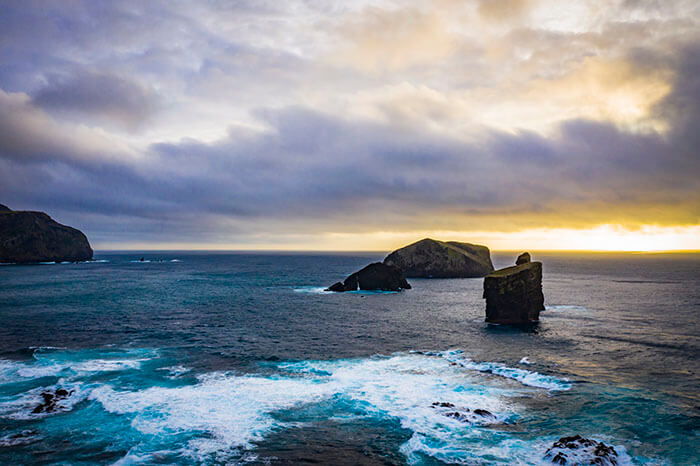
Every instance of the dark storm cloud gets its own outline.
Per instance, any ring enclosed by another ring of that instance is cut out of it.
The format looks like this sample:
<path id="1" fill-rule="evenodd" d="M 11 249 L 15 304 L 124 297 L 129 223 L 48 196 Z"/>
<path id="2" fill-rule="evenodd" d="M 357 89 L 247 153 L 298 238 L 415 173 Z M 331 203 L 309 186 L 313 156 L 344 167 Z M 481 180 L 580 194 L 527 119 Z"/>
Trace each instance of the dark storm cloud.
<path id="1" fill-rule="evenodd" d="M 114 124 L 135 130 L 153 116 L 157 109 L 159 98 L 152 89 L 124 77 L 101 73 L 80 71 L 69 76 L 51 76 L 47 85 L 39 90 L 33 97 L 33 104 L 59 116 L 75 116 L 79 118 L 109 125 Z"/>
<path id="2" fill-rule="evenodd" d="M 215 224 L 222 218 L 303 220 L 311 222 L 348 217 L 377 227 L 383 221 L 370 211 L 377 207 L 387 217 L 419 217 L 431 211 L 454 213 L 552 210 L 562 203 L 672 203 L 685 206 L 688 222 L 697 217 L 699 184 L 697 153 L 698 89 L 693 77 L 700 67 L 696 49 L 685 47 L 673 61 L 677 64 L 673 90 L 658 106 L 659 113 L 673 115 L 671 137 L 655 133 L 632 133 L 610 124 L 585 120 L 571 120 L 561 124 L 558 136 L 546 138 L 532 132 L 508 133 L 488 129 L 479 140 L 469 143 L 422 130 L 372 122 L 352 121 L 300 107 L 260 111 L 258 117 L 270 127 L 263 133 L 232 129 L 230 136 L 212 144 L 195 141 L 155 144 L 140 159 L 106 159 L 95 153 L 94 158 L 37 158 L 30 164 L 12 157 L 12 147 L 3 148 L 0 173 L 6 181 L 0 189 L 0 195 L 11 205 L 14 201 L 72 209 L 84 215 L 112 214 L 142 221 L 139 228 L 158 233 L 158 238 L 179 239 L 191 228 L 192 214 L 196 212 L 200 225 Z M 46 133 L 47 141 L 15 141 L 13 147 L 56 146 L 56 134 Z M 98 232 L 117 226 L 106 224 L 89 226 Z"/>

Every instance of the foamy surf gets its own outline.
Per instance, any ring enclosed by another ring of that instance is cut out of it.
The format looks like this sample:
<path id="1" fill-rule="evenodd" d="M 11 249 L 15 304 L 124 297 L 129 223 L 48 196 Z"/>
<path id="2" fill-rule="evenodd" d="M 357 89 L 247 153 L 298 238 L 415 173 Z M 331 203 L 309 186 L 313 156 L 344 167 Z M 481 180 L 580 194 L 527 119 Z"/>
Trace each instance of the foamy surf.
<path id="1" fill-rule="evenodd" d="M 464 356 L 461 351 L 400 353 L 356 359 L 288 361 L 261 363 L 261 371 L 252 373 L 212 372 L 182 378 L 192 369 L 160 357 L 157 351 L 147 350 L 80 352 L 47 350 L 36 352 L 35 360 L 26 362 L 0 361 L 0 373 L 12 375 L 14 382 L 6 378 L 0 385 L 1 391 L 19 379 L 32 378 L 40 382 L 39 386 L 11 395 L 0 395 L 0 417 L 13 420 L 39 421 L 50 416 L 81 416 L 76 410 L 90 409 L 90 416 L 103 415 L 126 420 L 129 432 L 118 431 L 120 442 L 126 442 L 128 452 L 116 465 L 160 462 L 225 463 L 246 461 L 256 457 L 254 450 L 273 434 L 319 421 L 350 422 L 357 419 L 383 425 L 396 425 L 409 432 L 409 437 L 396 447 L 408 464 L 420 464 L 428 457 L 447 463 L 484 464 L 499 462 L 514 464 L 544 464 L 544 454 L 552 443 L 549 438 L 524 440 L 513 437 L 507 432 L 529 414 L 519 401 L 522 396 L 555 383 L 540 374 L 527 371 L 525 377 L 505 371 L 501 375 L 521 382 L 523 386 L 499 383 L 499 379 L 483 375 L 484 369 L 506 371 L 514 370 L 494 363 L 475 363 Z M 33 413 L 44 391 L 55 392 L 59 389 L 71 390 L 71 395 L 58 403 L 55 412 Z M 281 417 L 277 414 L 285 410 L 302 411 L 308 408 L 302 423 L 293 417 Z M 6 442 L 34 442 L 30 434 L 26 440 L 18 430 Z M 614 445 L 622 452 L 620 464 L 627 464 L 624 449 Z"/>
<path id="2" fill-rule="evenodd" d="M 588 310 L 585 307 L 577 305 L 547 305 L 546 307 L 546 311 L 584 311 Z"/>
<path id="3" fill-rule="evenodd" d="M 439 353 L 441 357 L 466 369 L 472 370 L 484 373 L 492 374 L 514 380 L 524 385 L 555 391 L 569 390 L 572 386 L 571 382 L 567 379 L 554 377 L 523 369 L 510 367 L 504 364 L 495 362 L 476 362 L 465 356 L 462 350 L 452 350 Z M 526 362 L 524 364 L 529 363 L 525 357 Z"/>
<path id="4" fill-rule="evenodd" d="M 348 294 L 374 295 L 393 294 L 400 293 L 396 291 L 372 290 L 360 290 L 348 291 L 340 293 L 329 291 L 325 287 L 307 286 L 298 287 L 292 289 L 296 293 L 321 294 L 339 295 Z"/>
<path id="5" fill-rule="evenodd" d="M 304 287 L 298 287 L 292 289 L 296 293 L 321 294 L 331 294 L 334 292 L 326 291 L 325 287 L 306 286 L 302 286 Z"/>

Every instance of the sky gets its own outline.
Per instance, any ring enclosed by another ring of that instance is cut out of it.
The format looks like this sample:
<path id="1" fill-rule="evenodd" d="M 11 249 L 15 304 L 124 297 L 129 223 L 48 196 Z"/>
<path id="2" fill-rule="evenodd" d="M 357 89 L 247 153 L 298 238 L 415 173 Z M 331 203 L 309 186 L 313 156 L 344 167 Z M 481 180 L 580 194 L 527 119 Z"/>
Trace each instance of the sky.
<path id="1" fill-rule="evenodd" d="M 700 250 L 700 3 L 696 0 L 414 0 L 166 1 L 29 1 L 5 2 L 0 17 L 0 202 L 16 210 L 40 210 L 85 232 L 95 249 L 209 249 L 388 250 L 425 237 L 478 242 L 494 249 Z"/>

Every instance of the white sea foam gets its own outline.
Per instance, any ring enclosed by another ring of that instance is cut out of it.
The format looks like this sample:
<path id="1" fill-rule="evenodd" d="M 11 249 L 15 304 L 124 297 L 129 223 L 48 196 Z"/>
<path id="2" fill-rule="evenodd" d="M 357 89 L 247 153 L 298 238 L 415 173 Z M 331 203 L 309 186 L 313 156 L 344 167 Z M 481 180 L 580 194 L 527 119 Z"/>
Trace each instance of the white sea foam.
<path id="1" fill-rule="evenodd" d="M 106 385 L 93 390 L 90 398 L 99 402 L 110 412 L 121 414 L 135 414 L 131 425 L 141 432 L 152 435 L 164 435 L 183 431 L 208 432 L 211 437 L 192 440 L 190 446 L 197 455 L 206 456 L 221 450 L 252 447 L 252 442 L 262 439 L 265 433 L 283 426 L 269 414 L 273 411 L 325 399 L 334 393 L 330 384 L 321 384 L 299 378 L 285 378 L 273 379 L 251 376 L 238 376 L 227 374 L 211 374 L 201 379 L 197 385 L 175 388 L 154 387 L 140 391 L 120 391 Z"/>
<path id="2" fill-rule="evenodd" d="M 60 377 L 72 380 L 88 375 L 101 372 L 109 372 L 135 370 L 139 369 L 144 361 L 152 359 L 157 353 L 154 351 L 136 350 L 117 353 L 107 353 L 98 358 L 88 358 L 78 352 L 56 351 L 64 348 L 48 347 L 31 347 L 34 351 L 34 360 L 28 361 L 20 361 L 0 360 L 0 384 L 4 384 L 29 379 L 35 379 L 43 377 Z"/>
<path id="3" fill-rule="evenodd" d="M 488 373 L 512 379 L 517 381 L 524 385 L 556 391 L 568 390 L 572 387 L 569 380 L 564 378 L 558 378 L 523 369 L 509 367 L 503 364 L 494 362 L 476 362 L 465 356 L 461 350 L 453 350 L 440 353 L 442 357 L 464 368 L 481 372 Z"/>
<path id="4" fill-rule="evenodd" d="M 35 442 L 39 440 L 40 438 L 35 430 L 22 430 L 24 431 L 17 432 L 0 437 L 0 448 L 5 447 L 11 447 L 30 444 Z"/>
<path id="5" fill-rule="evenodd" d="M 0 398 L 0 418 L 16 420 L 26 420 L 42 418 L 56 413 L 69 411 L 78 403 L 86 399 L 89 392 L 89 389 L 84 389 L 81 383 L 62 381 L 57 384 L 50 386 L 44 386 L 35 388 L 16 396 L 4 396 Z M 48 413 L 44 412 L 38 413 L 32 413 L 35 408 L 43 403 L 43 399 L 41 395 L 44 392 L 54 392 L 60 388 L 72 392 L 68 397 L 56 400 L 55 405 L 55 411 Z"/>
<path id="6" fill-rule="evenodd" d="M 585 307 L 577 305 L 547 305 L 546 307 L 546 311 L 584 311 L 588 310 Z"/>
<path id="7" fill-rule="evenodd" d="M 321 294 L 358 294 L 367 295 L 390 294 L 395 294 L 400 292 L 395 291 L 373 290 L 359 290 L 349 291 L 342 293 L 338 293 L 330 291 L 323 287 L 309 286 L 305 286 L 301 287 L 293 288 L 293 291 L 298 293 Z"/>
<path id="8" fill-rule="evenodd" d="M 20 367 L 16 371 L 19 376 L 27 378 L 34 378 L 52 376 L 66 376 L 70 375 L 79 376 L 86 375 L 91 373 L 119 371 L 138 369 L 143 361 L 148 359 L 93 359 L 81 361 L 65 361 L 41 360 L 36 363 L 24 364 Z"/>
<path id="9" fill-rule="evenodd" d="M 173 378 L 178 378 L 184 374 L 190 372 L 191 369 L 181 365 L 172 366 L 164 367 L 157 369 L 159 371 L 168 371 L 168 377 Z"/>
<path id="10" fill-rule="evenodd" d="M 102 386 L 94 389 L 88 398 L 101 403 L 108 412 L 133 416 L 132 426 L 146 435 L 168 436 L 183 432 L 206 432 L 207 436 L 189 441 L 189 449 L 198 460 L 223 452 L 242 452 L 274 430 L 295 426 L 275 419 L 273 413 L 280 410 L 321 402 L 337 397 L 358 405 L 368 416 L 396 418 L 402 426 L 430 437 L 450 438 L 455 431 L 467 436 L 478 435 L 473 429 L 479 425 L 504 422 L 517 415 L 507 399 L 507 391 L 494 387 L 483 387 L 481 377 L 473 378 L 439 358 L 403 354 L 390 357 L 354 360 L 312 361 L 279 364 L 282 375 L 269 376 L 216 373 L 199 376 L 197 384 L 183 387 L 153 387 L 138 391 L 124 391 L 115 386 Z M 462 420 L 447 416 L 446 410 L 433 407 L 434 402 L 453 403 L 454 409 L 467 414 Z M 493 416 L 468 416 L 476 409 L 487 409 Z"/>
<path id="11" fill-rule="evenodd" d="M 323 287 L 303 286 L 305 287 L 301 287 L 295 288 L 292 290 L 297 293 L 322 294 L 331 294 L 334 292 L 328 291 Z"/>
<path id="12" fill-rule="evenodd" d="M 143 440 L 116 464 L 152 463 L 154 459 L 186 454 L 198 462 L 215 461 L 225 463 L 231 459 L 254 458 L 247 451 L 275 430 L 297 427 L 298 423 L 280 420 L 275 414 L 282 410 L 329 402 L 331 407 L 323 418 L 344 422 L 349 418 L 340 411 L 336 417 L 333 407 L 336 402 L 353 407 L 352 413 L 365 418 L 393 419 L 413 434 L 399 449 L 409 463 L 421 463 L 426 455 L 447 463 L 482 464 L 498 461 L 513 464 L 545 464 L 544 453 L 554 440 L 547 439 L 526 441 L 502 435 L 504 431 L 487 426 L 515 422 L 523 409 L 514 399 L 534 389 L 513 384 L 499 384 L 499 379 L 483 376 L 483 372 L 493 373 L 536 387 L 562 390 L 564 382 L 555 378 L 494 363 L 475 363 L 458 350 L 438 353 L 400 353 L 387 357 L 345 360 L 284 362 L 271 366 L 279 371 L 272 375 L 217 372 L 199 376 L 195 384 L 177 387 L 154 386 L 141 390 L 121 386 L 117 377 L 105 385 L 62 379 L 52 387 L 39 387 L 17 396 L 0 398 L 0 416 L 13 419 L 33 419 L 51 414 L 32 414 L 31 410 L 41 402 L 41 391 L 60 388 L 76 390 L 69 398 L 60 401 L 60 411 L 68 411 L 85 399 L 98 403 L 108 412 L 129 417 L 132 427 L 144 435 Z M 93 371 L 132 370 L 140 367 L 144 352 L 134 352 L 131 358 L 108 359 L 103 353 L 99 358 L 74 362 L 54 361 L 57 365 L 68 365 L 69 374 L 89 374 Z M 7 370 L 16 372 L 30 364 L 0 360 L 0 374 Z M 160 368 L 175 377 L 188 371 L 187 367 L 177 365 Z M 160 451 L 167 440 L 183 446 L 176 452 Z M 475 414 L 476 409 L 486 410 L 493 415 Z M 622 454 L 620 464 L 627 464 Z"/>

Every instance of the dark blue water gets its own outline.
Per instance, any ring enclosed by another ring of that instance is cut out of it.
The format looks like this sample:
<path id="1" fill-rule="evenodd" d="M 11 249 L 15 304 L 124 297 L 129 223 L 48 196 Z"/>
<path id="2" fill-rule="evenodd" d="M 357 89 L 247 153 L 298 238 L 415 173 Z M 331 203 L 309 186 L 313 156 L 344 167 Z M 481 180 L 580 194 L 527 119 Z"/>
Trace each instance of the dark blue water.
<path id="1" fill-rule="evenodd" d="M 547 307 L 538 326 L 525 330 L 485 325 L 481 279 L 411 280 L 414 289 L 401 293 L 322 293 L 322 289 L 382 255 L 220 254 L 178 253 L 146 254 L 101 254 L 94 263 L 0 267 L 0 464 L 285 464 L 310 462 L 332 464 L 542 464 L 547 448 L 559 437 L 578 434 L 616 446 L 620 464 L 700 464 L 700 255 L 538 254 L 544 265 L 544 289 Z M 74 391 L 50 413 L 33 413 L 44 392 L 61 388 Z M 432 403 L 451 403 L 463 413 L 485 408 L 494 416 L 456 420 Z M 495 254 L 496 267 L 512 264 L 515 255 Z"/>

